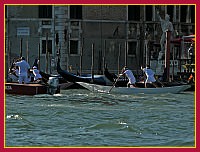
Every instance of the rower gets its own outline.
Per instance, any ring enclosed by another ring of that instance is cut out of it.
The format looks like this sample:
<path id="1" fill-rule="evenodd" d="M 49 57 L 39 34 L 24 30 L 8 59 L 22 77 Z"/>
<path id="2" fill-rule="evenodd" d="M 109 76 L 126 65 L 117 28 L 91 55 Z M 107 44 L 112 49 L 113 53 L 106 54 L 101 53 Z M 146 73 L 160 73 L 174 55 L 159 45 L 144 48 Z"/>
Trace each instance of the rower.
<path id="1" fill-rule="evenodd" d="M 156 80 L 154 76 L 155 73 L 154 72 L 152 69 L 151 70 L 148 64 L 146 67 L 147 68 L 142 68 L 142 67 L 141 65 L 141 70 L 145 73 L 146 77 L 145 84 L 145 88 L 147 88 L 147 84 L 149 84 L 149 83 L 153 85 L 155 87 L 157 87 L 156 82 Z"/>
<path id="2" fill-rule="evenodd" d="M 131 70 L 130 70 L 125 66 L 122 70 L 122 74 L 118 75 L 121 76 L 125 74 L 126 76 L 129 80 L 128 84 L 127 82 L 127 87 L 135 88 L 137 86 L 135 84 L 136 80 Z"/>

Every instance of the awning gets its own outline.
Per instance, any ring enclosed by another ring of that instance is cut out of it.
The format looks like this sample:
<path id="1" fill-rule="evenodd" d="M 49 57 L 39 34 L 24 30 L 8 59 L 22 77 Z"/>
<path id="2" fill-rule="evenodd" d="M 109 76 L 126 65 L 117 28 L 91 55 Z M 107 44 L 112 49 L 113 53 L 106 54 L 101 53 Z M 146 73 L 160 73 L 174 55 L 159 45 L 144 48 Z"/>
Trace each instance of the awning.
<path id="1" fill-rule="evenodd" d="M 187 35 L 189 36 L 184 36 L 181 38 L 177 38 L 172 40 L 171 43 L 177 43 L 178 44 L 182 42 L 182 41 L 187 42 L 195 42 L 195 35 Z"/>

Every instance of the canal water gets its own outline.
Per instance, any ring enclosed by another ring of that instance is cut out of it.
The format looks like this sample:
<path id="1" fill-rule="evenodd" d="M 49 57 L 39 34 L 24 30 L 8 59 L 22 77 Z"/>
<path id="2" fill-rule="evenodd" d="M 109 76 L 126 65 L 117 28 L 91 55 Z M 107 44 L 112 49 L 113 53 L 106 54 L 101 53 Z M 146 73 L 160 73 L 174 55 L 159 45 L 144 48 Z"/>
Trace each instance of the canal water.
<path id="1" fill-rule="evenodd" d="M 108 147 L 112 146 L 117 147 L 124 147 L 128 146 L 135 147 L 152 147 L 177 147 L 182 146 L 191 147 L 195 146 L 195 96 L 194 92 L 185 92 L 177 94 L 143 95 L 145 94 L 132 95 L 93 93 L 86 90 L 76 89 L 74 90 L 62 90 L 60 94 L 54 95 L 42 95 L 28 96 L 6 95 L 5 97 L 6 109 L 5 116 L 5 143 L 6 147 L 14 146 L 43 147 L 43 146 L 48 147 L 56 146 L 61 147 L 68 147 L 85 146 L 94 147 L 99 146 L 104 147 Z"/>

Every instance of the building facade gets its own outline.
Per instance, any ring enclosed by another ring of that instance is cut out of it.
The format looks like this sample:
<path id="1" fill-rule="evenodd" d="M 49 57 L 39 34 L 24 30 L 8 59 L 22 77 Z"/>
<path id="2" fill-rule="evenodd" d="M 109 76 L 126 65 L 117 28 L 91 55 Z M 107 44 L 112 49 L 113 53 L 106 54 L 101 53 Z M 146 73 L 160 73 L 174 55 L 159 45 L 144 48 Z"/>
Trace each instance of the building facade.
<path id="1" fill-rule="evenodd" d="M 141 65 L 152 64 L 151 61 L 155 59 L 156 63 L 160 49 L 160 39 L 162 32 L 159 20 L 157 16 L 158 10 L 163 20 L 166 14 L 170 15 L 170 20 L 173 24 L 174 30 L 173 34 L 174 38 L 181 37 L 185 35 L 195 34 L 195 5 L 5 5 L 5 51 L 6 67 L 10 66 L 14 58 L 22 56 L 26 57 L 31 66 L 36 58 L 40 58 L 40 70 L 50 73 L 56 73 L 56 60 L 58 53 L 61 59 L 61 67 L 66 70 L 70 70 L 74 73 L 90 73 L 92 65 L 96 74 L 102 74 L 106 64 L 110 71 L 117 73 L 125 65 L 135 72 L 139 70 Z M 175 59 L 179 58 L 180 47 L 172 45 L 175 52 Z M 148 38 L 148 45 L 145 43 Z"/>

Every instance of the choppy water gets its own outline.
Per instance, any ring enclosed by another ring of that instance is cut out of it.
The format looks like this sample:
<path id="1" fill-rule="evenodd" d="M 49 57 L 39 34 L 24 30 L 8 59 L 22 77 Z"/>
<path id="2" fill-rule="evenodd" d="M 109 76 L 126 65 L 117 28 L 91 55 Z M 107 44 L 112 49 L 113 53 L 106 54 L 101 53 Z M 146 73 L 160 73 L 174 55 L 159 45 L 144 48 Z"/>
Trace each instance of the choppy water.
<path id="1" fill-rule="evenodd" d="M 6 146 L 38 146 L 36 147 L 45 146 L 123 146 L 176 146 L 188 146 L 190 147 L 195 145 L 195 132 L 194 123 L 195 115 L 194 92 L 186 92 L 179 94 L 147 95 L 125 95 L 109 94 L 93 93 L 86 90 L 63 90 L 61 93 L 53 96 L 52 95 L 20 96 L 6 95 L 6 107 L 5 120 L 6 124 L 5 143 Z"/>

